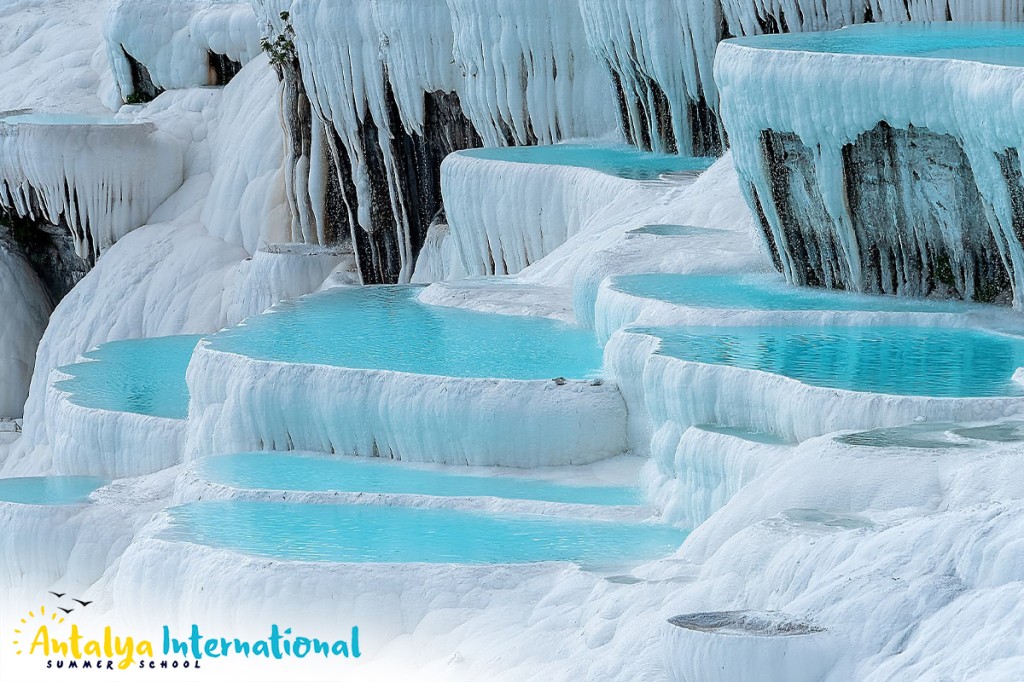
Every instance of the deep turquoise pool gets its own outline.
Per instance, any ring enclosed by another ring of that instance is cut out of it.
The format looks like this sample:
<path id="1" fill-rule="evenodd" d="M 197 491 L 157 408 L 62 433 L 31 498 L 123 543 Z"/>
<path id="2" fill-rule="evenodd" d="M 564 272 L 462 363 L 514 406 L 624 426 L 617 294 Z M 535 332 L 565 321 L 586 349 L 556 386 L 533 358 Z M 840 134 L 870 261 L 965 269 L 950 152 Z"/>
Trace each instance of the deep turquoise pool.
<path id="1" fill-rule="evenodd" d="M 922 22 L 916 23 L 864 24 L 829 32 L 790 33 L 778 35 L 763 35 L 732 39 L 737 44 L 767 49 L 844 54 L 946 58 L 1014 66 L 1024 65 L 1024 25 L 1017 23 L 971 23 Z"/>
<path id="2" fill-rule="evenodd" d="M 635 147 L 623 145 L 577 144 L 559 144 L 542 146 L 485 148 L 466 150 L 458 153 L 472 158 L 519 163 L 578 167 L 592 169 L 610 175 L 633 180 L 653 180 L 665 174 L 688 171 L 703 171 L 710 167 L 717 159 L 705 157 L 688 157 L 654 153 L 642 151 Z"/>
<path id="3" fill-rule="evenodd" d="M 510 475 L 465 475 L 406 464 L 354 458 L 256 452 L 204 458 L 197 465 L 197 473 L 205 480 L 238 488 L 307 491 L 335 491 L 427 495 L 447 497 L 490 497 L 594 505 L 639 505 L 643 500 L 639 489 L 630 487 L 574 486 Z"/>
<path id="4" fill-rule="evenodd" d="M 763 371 L 792 378 L 811 385 L 849 390 L 901 395 L 944 397 L 1022 396 L 1022 388 L 1010 380 L 1015 370 L 1024 365 L 1024 339 L 974 330 L 912 327 L 756 327 L 682 327 L 634 329 L 663 339 L 659 353 L 684 360 Z"/>
<path id="5" fill-rule="evenodd" d="M 0 478 L 0 502 L 35 505 L 67 505 L 85 503 L 92 492 L 106 484 L 105 480 L 93 477 L 77 476 L 48 476 L 41 477 Z"/>
<path id="6" fill-rule="evenodd" d="M 211 348 L 259 359 L 292 363 L 320 364 L 357 369 L 382 369 L 429 375 L 480 378 L 519 379 L 586 378 L 599 375 L 603 360 L 602 349 L 593 332 L 547 319 L 482 313 L 461 309 L 421 304 L 416 297 L 422 288 L 411 286 L 374 286 L 335 289 L 286 303 L 271 312 L 248 320 L 245 324 L 210 337 Z"/>
<path id="7" fill-rule="evenodd" d="M 59 370 L 73 377 L 56 383 L 56 387 L 68 392 L 73 403 L 88 408 L 133 413 L 165 418 L 182 419 L 187 418 L 189 398 L 185 374 L 191 355 L 201 336 L 176 336 L 111 342 L 83 355 L 88 361 L 63 367 Z"/>
<path id="8" fill-rule="evenodd" d="M 782 277 L 777 275 L 718 275 L 651 273 L 618 276 L 612 279 L 612 286 L 617 290 L 640 297 L 660 300 L 687 307 L 762 310 L 794 310 L 890 312 L 966 312 L 978 306 L 961 302 L 905 298 L 893 296 L 875 296 L 788 285 Z"/>
<path id="9" fill-rule="evenodd" d="M 295 504 L 231 501 L 199 502 L 170 509 L 172 523 L 166 537 L 250 554 L 289 560 L 345 562 L 486 564 L 561 561 L 603 565 L 654 559 L 675 551 L 686 537 L 686 532 L 669 526 L 578 520 L 539 516 L 501 515 L 445 510 L 367 505 Z"/>

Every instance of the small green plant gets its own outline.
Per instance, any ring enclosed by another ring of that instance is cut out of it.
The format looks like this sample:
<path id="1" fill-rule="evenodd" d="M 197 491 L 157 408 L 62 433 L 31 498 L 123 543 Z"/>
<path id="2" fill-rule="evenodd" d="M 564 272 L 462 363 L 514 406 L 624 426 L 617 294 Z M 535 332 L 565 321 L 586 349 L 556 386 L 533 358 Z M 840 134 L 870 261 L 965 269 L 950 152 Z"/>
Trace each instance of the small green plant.
<path id="1" fill-rule="evenodd" d="M 136 91 L 128 95 L 125 99 L 125 104 L 129 105 L 142 104 L 152 101 L 153 97 L 141 92 Z"/>
<path id="2" fill-rule="evenodd" d="M 294 62 L 297 58 L 297 53 L 294 42 L 295 31 L 290 21 L 290 14 L 287 10 L 280 13 L 280 18 L 284 23 L 283 31 L 273 38 L 265 37 L 261 39 L 261 47 L 269 56 L 271 64 L 279 67 Z"/>

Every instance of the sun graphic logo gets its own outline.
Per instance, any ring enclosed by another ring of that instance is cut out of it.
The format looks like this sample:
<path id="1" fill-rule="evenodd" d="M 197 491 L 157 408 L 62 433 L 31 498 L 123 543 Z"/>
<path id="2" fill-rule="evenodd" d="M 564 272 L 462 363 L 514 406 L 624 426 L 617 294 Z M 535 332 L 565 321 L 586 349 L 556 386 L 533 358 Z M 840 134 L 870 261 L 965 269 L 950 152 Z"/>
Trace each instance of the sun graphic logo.
<path id="1" fill-rule="evenodd" d="M 15 638 L 13 642 L 16 655 L 22 655 L 25 647 L 22 643 L 25 639 L 26 634 L 36 635 L 43 628 L 48 633 L 50 627 L 65 623 L 65 618 L 56 612 L 48 614 L 45 605 L 39 605 L 38 614 L 34 611 L 30 611 L 26 617 L 21 618 L 19 627 L 14 629 Z"/>
<path id="2" fill-rule="evenodd" d="M 154 656 L 152 643 L 148 640 L 115 634 L 109 625 L 105 627 L 100 637 L 91 637 L 81 631 L 78 624 L 70 621 L 70 628 L 61 627 L 73 612 L 90 606 L 94 602 L 73 598 L 65 599 L 66 593 L 49 592 L 66 605 L 49 609 L 44 605 L 28 613 L 14 630 L 15 637 L 13 641 L 16 655 L 45 657 L 47 668 L 94 668 L 127 670 L 138 658 Z"/>

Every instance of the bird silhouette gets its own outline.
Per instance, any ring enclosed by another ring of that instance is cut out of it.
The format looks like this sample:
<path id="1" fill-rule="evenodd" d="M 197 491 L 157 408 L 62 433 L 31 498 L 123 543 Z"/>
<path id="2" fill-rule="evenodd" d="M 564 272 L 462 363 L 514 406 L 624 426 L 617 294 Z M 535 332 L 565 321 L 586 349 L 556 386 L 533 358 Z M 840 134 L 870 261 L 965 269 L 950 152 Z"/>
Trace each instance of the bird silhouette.
<path id="1" fill-rule="evenodd" d="M 69 614 L 75 609 L 66 609 L 62 607 L 58 607 L 59 609 L 67 614 Z"/>
<path id="2" fill-rule="evenodd" d="M 51 591 L 49 593 L 57 597 L 57 598 L 61 598 L 64 597 L 66 593 L 58 593 Z"/>
<path id="3" fill-rule="evenodd" d="M 83 607 L 86 607 L 92 603 L 94 602 L 92 601 L 84 601 L 77 599 L 73 598 L 73 602 L 74 601 L 78 603 Z"/>

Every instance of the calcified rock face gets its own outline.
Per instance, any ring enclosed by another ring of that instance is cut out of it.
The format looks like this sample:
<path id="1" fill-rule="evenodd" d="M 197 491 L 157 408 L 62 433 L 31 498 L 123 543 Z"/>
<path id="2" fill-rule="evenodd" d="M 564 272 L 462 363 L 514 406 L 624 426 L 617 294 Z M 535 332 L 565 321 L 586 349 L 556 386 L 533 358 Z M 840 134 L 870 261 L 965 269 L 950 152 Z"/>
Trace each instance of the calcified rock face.
<path id="1" fill-rule="evenodd" d="M 440 162 L 453 151 L 483 145 L 552 143 L 565 138 L 607 134 L 615 129 L 614 101 L 607 70 L 588 49 L 577 5 L 551 8 L 546 2 L 504 2 L 500 8 L 464 1 L 376 0 L 372 2 L 315 2 L 299 5 L 266 1 L 257 7 L 270 39 L 294 30 L 294 58 L 281 66 L 285 119 L 293 168 L 289 173 L 289 197 L 294 213 L 292 233 L 310 243 L 331 244 L 351 240 L 363 283 L 409 281 L 428 229 L 441 213 Z"/>
<path id="2" fill-rule="evenodd" d="M 0 418 L 21 417 L 35 361 L 35 350 L 46 326 L 52 308 L 50 297 L 26 258 L 21 247 L 13 238 L 9 227 L 0 223 L 0 297 L 3 301 L 4 321 L 0 326 Z"/>
<path id="3" fill-rule="evenodd" d="M 986 222 L 983 200 L 967 157 L 956 138 L 913 126 L 906 130 L 895 129 L 883 122 L 842 147 L 843 198 L 849 209 L 849 234 L 830 217 L 821 195 L 814 153 L 794 135 L 766 130 L 761 135 L 766 167 L 770 169 L 770 193 L 777 212 L 777 223 L 770 223 L 762 217 L 762 228 L 773 249 L 773 258 L 792 273 L 794 283 L 833 288 L 854 288 L 873 293 L 925 296 L 936 293 L 989 301 L 1009 298 L 1010 282 L 996 242 Z"/>
<path id="4" fill-rule="evenodd" d="M 36 221 L 22 218 L 14 214 L 0 212 L 0 242 L 5 242 L 11 249 L 20 253 L 33 270 L 54 304 L 59 303 L 74 286 L 86 275 L 93 265 L 92 258 L 81 258 L 75 251 L 74 241 L 67 225 L 53 225 L 45 221 Z"/>
<path id="5" fill-rule="evenodd" d="M 1024 217 L 1024 195 L 1018 150 L 1022 130 L 1012 104 L 1021 86 L 1014 55 L 1024 51 L 1024 32 L 1012 25 L 933 25 L 861 26 L 830 34 L 797 34 L 747 39 L 722 44 L 716 66 L 723 113 L 740 177 L 776 265 L 792 283 L 868 292 L 920 296 L 937 295 L 1024 305 L 1024 243 L 1020 226 Z M 899 51 L 880 56 L 870 53 L 879 34 Z M 989 85 L 982 92 L 973 86 L 981 79 Z"/>
<path id="6" fill-rule="evenodd" d="M 644 149 L 690 155 L 716 155 L 722 153 L 723 143 L 711 70 L 714 49 L 726 29 L 718 3 L 694 3 L 683 0 L 657 0 L 646 2 L 627 0 L 578 0 L 590 47 L 606 64 L 612 76 L 623 131 L 630 142 Z"/>

